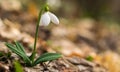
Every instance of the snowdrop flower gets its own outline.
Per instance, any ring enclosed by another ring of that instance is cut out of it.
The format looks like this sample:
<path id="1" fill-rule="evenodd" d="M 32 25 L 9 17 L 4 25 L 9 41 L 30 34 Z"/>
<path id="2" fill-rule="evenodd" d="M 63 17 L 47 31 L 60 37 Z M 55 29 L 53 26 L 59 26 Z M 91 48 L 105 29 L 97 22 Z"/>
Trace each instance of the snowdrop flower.
<path id="1" fill-rule="evenodd" d="M 50 23 L 50 21 L 54 23 L 55 24 L 59 24 L 59 20 L 56 15 L 55 15 L 52 13 L 48 11 L 43 14 L 42 15 L 40 21 L 40 26 L 48 26 Z"/>

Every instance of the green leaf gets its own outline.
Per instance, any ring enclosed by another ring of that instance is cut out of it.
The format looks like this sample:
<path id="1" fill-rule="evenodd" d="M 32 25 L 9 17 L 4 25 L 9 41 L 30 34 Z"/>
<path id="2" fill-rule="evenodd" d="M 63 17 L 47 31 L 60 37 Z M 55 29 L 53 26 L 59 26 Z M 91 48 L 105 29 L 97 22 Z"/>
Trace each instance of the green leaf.
<path id="1" fill-rule="evenodd" d="M 87 56 L 86 59 L 86 60 L 90 61 L 93 61 L 93 57 L 91 56 Z"/>
<path id="2" fill-rule="evenodd" d="M 62 57 L 62 55 L 58 53 L 46 53 L 42 55 L 33 63 L 33 65 L 37 65 L 39 63 L 49 61 L 57 59 L 61 57 Z"/>
<path id="3" fill-rule="evenodd" d="M 0 52 L 0 57 L 5 56 L 5 57 L 10 58 L 11 57 L 11 53 L 10 52 L 4 53 L 5 52 Z"/>
<path id="4" fill-rule="evenodd" d="M 18 50 L 19 50 L 25 54 L 26 54 L 24 48 L 19 42 L 15 42 L 15 44 Z"/>
<path id="5" fill-rule="evenodd" d="M 3 52 L 0 52 L 0 57 L 1 57 L 5 54 Z"/>
<path id="6" fill-rule="evenodd" d="M 18 61 L 16 61 L 14 62 L 15 72 L 23 72 L 23 69 L 21 65 Z"/>
<path id="7" fill-rule="evenodd" d="M 8 57 L 6 58 L 9 58 L 11 57 L 11 52 L 9 52 L 7 53 L 4 54 Z"/>
<path id="8" fill-rule="evenodd" d="M 12 51 L 22 58 L 25 62 L 26 63 L 31 64 L 31 62 L 29 58 L 26 56 L 28 55 L 26 55 L 22 52 L 18 50 L 17 49 L 13 44 L 8 43 L 4 44 Z"/>

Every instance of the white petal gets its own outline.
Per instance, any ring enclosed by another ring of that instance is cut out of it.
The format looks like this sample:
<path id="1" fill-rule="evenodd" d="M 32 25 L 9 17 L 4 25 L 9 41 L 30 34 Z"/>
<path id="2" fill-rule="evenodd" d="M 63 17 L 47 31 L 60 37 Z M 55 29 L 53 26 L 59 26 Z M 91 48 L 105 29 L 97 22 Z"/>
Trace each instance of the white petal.
<path id="1" fill-rule="evenodd" d="M 59 24 L 59 18 L 58 20 L 57 16 L 50 12 L 48 12 L 48 16 L 49 15 L 52 22 L 56 24 Z"/>
<path id="2" fill-rule="evenodd" d="M 41 17 L 40 24 L 40 26 L 48 26 L 50 22 L 50 18 L 48 14 L 48 12 L 44 13 Z"/>

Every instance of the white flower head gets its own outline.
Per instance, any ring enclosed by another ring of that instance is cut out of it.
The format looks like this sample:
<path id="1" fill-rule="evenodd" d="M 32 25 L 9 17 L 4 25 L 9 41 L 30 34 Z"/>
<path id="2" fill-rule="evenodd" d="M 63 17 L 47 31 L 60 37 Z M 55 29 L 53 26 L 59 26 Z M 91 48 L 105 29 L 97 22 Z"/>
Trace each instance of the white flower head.
<path id="1" fill-rule="evenodd" d="M 57 16 L 50 12 L 44 12 L 46 13 L 42 14 L 40 21 L 40 26 L 48 26 L 50 23 L 50 21 L 54 23 L 55 24 L 59 24 L 59 18 L 58 20 Z"/>

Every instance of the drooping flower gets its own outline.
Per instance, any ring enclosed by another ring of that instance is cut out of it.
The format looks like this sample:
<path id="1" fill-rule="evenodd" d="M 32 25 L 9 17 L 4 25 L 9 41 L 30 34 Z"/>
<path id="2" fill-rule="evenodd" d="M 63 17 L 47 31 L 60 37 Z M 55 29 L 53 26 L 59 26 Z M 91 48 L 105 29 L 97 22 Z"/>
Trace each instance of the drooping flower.
<path id="1" fill-rule="evenodd" d="M 51 23 L 49 22 L 53 22 L 55 24 L 59 24 L 59 20 L 56 15 L 48 11 L 49 12 L 44 12 L 46 13 L 42 14 L 40 21 L 40 26 L 47 26 Z"/>

